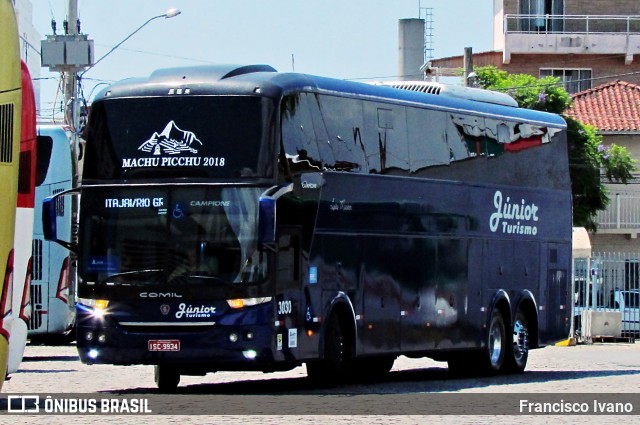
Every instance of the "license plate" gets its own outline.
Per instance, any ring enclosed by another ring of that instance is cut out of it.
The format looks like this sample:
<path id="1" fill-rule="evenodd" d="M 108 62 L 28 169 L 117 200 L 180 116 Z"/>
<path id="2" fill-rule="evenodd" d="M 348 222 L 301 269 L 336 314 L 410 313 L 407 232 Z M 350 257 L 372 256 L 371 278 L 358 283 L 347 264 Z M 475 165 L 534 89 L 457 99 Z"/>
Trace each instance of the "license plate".
<path id="1" fill-rule="evenodd" d="M 180 340 L 148 340 L 148 351 L 180 351 Z"/>

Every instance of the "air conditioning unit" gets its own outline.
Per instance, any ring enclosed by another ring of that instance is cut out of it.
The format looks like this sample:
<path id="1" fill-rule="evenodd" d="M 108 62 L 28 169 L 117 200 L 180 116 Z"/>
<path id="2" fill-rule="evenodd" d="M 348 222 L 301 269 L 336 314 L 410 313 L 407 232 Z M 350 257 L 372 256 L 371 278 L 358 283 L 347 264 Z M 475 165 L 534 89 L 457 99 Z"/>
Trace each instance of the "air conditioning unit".
<path id="1" fill-rule="evenodd" d="M 618 311 L 604 311 L 582 310 L 582 323 L 583 337 L 587 339 L 598 337 L 620 337 L 622 332 L 622 313 Z"/>

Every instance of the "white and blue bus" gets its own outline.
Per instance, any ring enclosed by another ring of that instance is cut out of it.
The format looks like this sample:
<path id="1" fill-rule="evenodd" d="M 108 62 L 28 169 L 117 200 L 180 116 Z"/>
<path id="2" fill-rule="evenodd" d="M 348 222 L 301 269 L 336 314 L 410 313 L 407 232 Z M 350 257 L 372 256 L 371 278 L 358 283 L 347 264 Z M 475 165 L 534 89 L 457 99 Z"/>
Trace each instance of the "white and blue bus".
<path id="1" fill-rule="evenodd" d="M 305 364 L 310 378 L 333 385 L 350 376 L 371 376 L 388 372 L 397 356 L 428 357 L 447 362 L 454 371 L 500 373 L 524 371 L 530 350 L 567 338 L 570 324 L 571 202 L 565 121 L 557 115 L 517 108 L 509 96 L 482 93 L 483 102 L 441 94 L 430 94 L 293 73 L 279 73 L 267 65 L 162 69 L 143 79 L 130 79 L 108 86 L 93 101 L 85 134 L 86 146 L 82 184 L 73 191 L 80 196 L 78 251 L 77 346 L 82 363 L 155 365 L 156 382 L 163 391 L 176 388 L 181 376 L 228 370 L 279 371 Z M 54 211 L 60 196 L 44 201 L 45 237 L 58 241 Z"/>
<path id="2" fill-rule="evenodd" d="M 75 320 L 75 311 L 73 295 L 74 275 L 71 268 L 70 251 L 58 244 L 44 240 L 42 224 L 42 200 L 68 190 L 72 187 L 72 178 L 75 167 L 72 157 L 70 133 L 66 126 L 54 124 L 39 124 L 37 141 L 36 188 L 36 207 L 32 250 L 33 266 L 31 286 L 31 318 L 29 323 L 28 334 L 32 341 L 43 340 L 50 342 L 65 341 L 74 337 L 72 333 Z M 54 212 L 58 223 L 60 236 L 71 241 L 73 210 L 71 199 L 66 196 L 57 199 Z"/>

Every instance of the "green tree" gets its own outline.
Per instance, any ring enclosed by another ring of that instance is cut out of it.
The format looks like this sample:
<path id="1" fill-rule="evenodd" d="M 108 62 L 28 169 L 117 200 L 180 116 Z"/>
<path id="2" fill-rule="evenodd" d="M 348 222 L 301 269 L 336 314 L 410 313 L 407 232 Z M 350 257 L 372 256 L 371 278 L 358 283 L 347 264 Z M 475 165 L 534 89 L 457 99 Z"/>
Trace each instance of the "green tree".
<path id="1" fill-rule="evenodd" d="M 602 143 L 602 138 L 594 127 L 580 122 L 571 117 L 564 115 L 571 104 L 571 98 L 557 78 L 547 77 L 538 79 L 528 74 L 511 74 L 493 67 L 482 67 L 474 69 L 478 77 L 479 85 L 484 88 L 509 93 L 521 107 L 561 114 L 567 122 L 568 153 L 573 202 L 573 226 L 583 226 L 591 230 L 596 230 L 597 226 L 595 219 L 598 211 L 606 209 L 609 199 L 607 190 L 600 176 L 601 169 L 609 181 L 627 183 L 635 169 L 635 161 L 630 155 L 626 148 L 614 144 L 607 146 Z"/>

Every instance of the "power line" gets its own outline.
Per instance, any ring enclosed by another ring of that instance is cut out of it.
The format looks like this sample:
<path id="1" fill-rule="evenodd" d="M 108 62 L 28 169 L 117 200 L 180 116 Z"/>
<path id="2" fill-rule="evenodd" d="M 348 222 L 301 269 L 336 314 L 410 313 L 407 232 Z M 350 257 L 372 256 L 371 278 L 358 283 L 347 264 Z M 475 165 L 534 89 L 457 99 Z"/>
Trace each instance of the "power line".
<path id="1" fill-rule="evenodd" d="M 164 57 L 174 59 L 188 60 L 188 61 L 204 63 L 212 64 L 216 63 L 216 62 L 199 59 L 192 58 L 173 55 L 150 51 L 120 47 L 118 50 L 144 54 L 153 56 Z M 96 44 L 100 46 L 111 48 L 112 46 L 101 44 Z"/>

